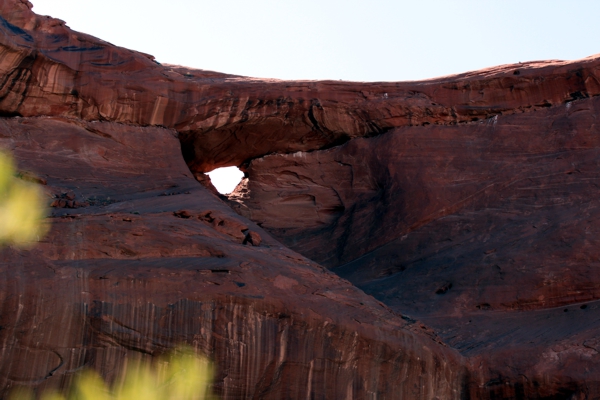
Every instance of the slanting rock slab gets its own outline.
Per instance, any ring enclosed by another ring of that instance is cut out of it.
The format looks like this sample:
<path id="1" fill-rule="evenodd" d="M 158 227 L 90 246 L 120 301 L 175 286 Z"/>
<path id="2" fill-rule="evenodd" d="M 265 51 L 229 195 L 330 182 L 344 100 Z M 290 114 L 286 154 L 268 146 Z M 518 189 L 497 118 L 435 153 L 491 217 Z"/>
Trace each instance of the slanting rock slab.
<path id="1" fill-rule="evenodd" d="M 473 398 L 550 398 L 554 396 L 597 396 L 599 388 L 600 358 L 594 344 L 599 325 L 596 311 L 600 306 L 600 210 L 599 189 L 600 131 L 596 119 L 600 112 L 600 96 L 577 98 L 550 107 L 513 110 L 486 119 L 453 125 L 438 124 L 396 128 L 376 137 L 355 139 L 328 150 L 267 155 L 247 164 L 245 184 L 230 196 L 235 209 L 296 251 L 329 268 L 400 313 L 426 321 L 445 342 L 469 357 L 483 377 L 471 386 Z"/>
<path id="2" fill-rule="evenodd" d="M 5 249 L 0 252 L 0 339 L 4 345 L 0 360 L 0 393 L 21 384 L 45 389 L 66 387 L 83 367 L 95 368 L 109 379 L 115 378 L 128 360 L 156 356 L 183 342 L 208 355 L 216 363 L 215 391 L 224 399 L 338 398 L 348 395 L 360 398 L 371 392 L 382 398 L 460 398 L 468 372 L 463 358 L 432 335 L 423 332 L 345 280 L 283 246 L 255 224 L 242 218 L 195 180 L 183 160 L 175 131 L 167 129 L 49 117 L 0 119 L 0 147 L 11 149 L 21 169 L 44 179 L 49 204 L 62 197 L 78 203 L 79 207 L 52 207 L 51 232 L 32 250 Z"/>

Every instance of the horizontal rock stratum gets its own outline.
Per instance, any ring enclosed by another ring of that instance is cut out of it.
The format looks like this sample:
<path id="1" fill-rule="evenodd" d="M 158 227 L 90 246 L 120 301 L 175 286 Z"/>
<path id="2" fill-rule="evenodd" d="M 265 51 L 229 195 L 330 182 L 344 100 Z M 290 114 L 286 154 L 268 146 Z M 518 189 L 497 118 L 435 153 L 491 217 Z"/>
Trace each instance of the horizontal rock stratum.
<path id="1" fill-rule="evenodd" d="M 600 59 L 522 63 L 419 82 L 282 81 L 250 78 L 156 63 L 152 56 L 126 49 L 69 29 L 63 21 L 34 14 L 27 0 L 0 0 L 0 146 L 13 154 L 21 171 L 38 177 L 52 206 L 50 233 L 31 250 L 3 249 L 0 253 L 0 393 L 21 385 L 43 388 L 66 388 L 80 369 L 90 366 L 112 380 L 127 360 L 154 357 L 183 342 L 210 356 L 216 363 L 215 390 L 222 399 L 579 399 L 600 397 L 600 349 L 599 231 L 600 131 L 595 120 L 600 110 Z M 242 167 L 247 177 L 227 199 L 193 179 L 219 166 Z"/>

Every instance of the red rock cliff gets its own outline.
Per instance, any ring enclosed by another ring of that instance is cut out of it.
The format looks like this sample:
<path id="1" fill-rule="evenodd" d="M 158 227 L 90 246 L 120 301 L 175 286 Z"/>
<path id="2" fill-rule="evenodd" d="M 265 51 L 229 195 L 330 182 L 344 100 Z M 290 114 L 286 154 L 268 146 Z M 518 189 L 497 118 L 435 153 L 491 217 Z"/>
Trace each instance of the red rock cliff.
<path id="1" fill-rule="evenodd" d="M 89 36 L 70 31 L 61 21 L 34 15 L 28 2 L 0 1 L 1 92 L 0 146 L 15 155 L 20 171 L 36 174 L 52 205 L 51 232 L 32 250 L 3 249 L 0 255 L 0 341 L 0 393 L 22 384 L 42 389 L 66 387 L 82 367 L 95 368 L 111 380 L 128 359 L 153 357 L 184 341 L 210 356 L 216 364 L 215 390 L 222 399 L 347 398 L 460 398 L 469 375 L 464 358 L 443 344 L 426 327 L 404 318 L 346 281 L 279 243 L 260 227 L 238 215 L 196 181 L 184 161 L 178 136 L 208 116 L 212 102 L 222 102 L 223 87 L 265 89 L 267 84 L 201 71 L 188 71 L 157 65 L 149 56 L 116 47 Z M 203 117 L 174 117 L 187 113 L 191 115 L 196 106 Z M 246 158 L 236 153 L 231 159 Z"/>
<path id="2" fill-rule="evenodd" d="M 82 366 L 90 366 L 113 378 L 124 359 L 154 356 L 183 341 L 212 356 L 218 366 L 215 387 L 222 398 L 424 398 L 433 399 L 592 398 L 600 396 L 597 339 L 597 209 L 598 131 L 595 121 L 600 91 L 600 59 L 524 63 L 420 82 L 399 83 L 297 82 L 247 78 L 156 63 L 151 56 L 118 47 L 69 29 L 62 21 L 34 14 L 28 1 L 0 0 L 0 146 L 11 149 L 22 170 L 38 174 L 53 206 L 51 233 L 31 251 L 4 250 L 1 254 L 2 351 L 0 362 L 2 390 L 18 385 L 65 387 Z M 224 165 L 241 165 L 248 178 L 228 200 L 238 215 L 191 176 Z"/>

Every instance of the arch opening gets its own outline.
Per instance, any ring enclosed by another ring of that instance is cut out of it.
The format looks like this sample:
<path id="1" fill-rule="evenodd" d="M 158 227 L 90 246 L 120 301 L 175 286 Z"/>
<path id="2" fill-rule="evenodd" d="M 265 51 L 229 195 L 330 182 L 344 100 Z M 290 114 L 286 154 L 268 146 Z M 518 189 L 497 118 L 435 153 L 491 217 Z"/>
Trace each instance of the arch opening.
<path id="1" fill-rule="evenodd" d="M 244 173 L 238 168 L 234 166 L 229 167 L 217 168 L 205 174 L 209 175 L 211 181 L 213 185 L 219 193 L 224 194 L 230 194 L 234 190 L 244 177 Z"/>

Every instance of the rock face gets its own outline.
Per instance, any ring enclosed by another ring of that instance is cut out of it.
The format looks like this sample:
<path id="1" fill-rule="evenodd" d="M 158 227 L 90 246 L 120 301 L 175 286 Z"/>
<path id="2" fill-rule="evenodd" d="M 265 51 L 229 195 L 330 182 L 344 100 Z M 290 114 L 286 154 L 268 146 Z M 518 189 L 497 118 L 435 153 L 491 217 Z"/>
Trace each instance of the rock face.
<path id="1" fill-rule="evenodd" d="M 241 217 L 196 179 L 184 161 L 176 127 L 161 119 L 166 115 L 156 88 L 168 97 L 173 84 L 210 103 L 198 83 L 153 62 L 146 56 L 70 31 L 62 22 L 32 14 L 28 1 L 0 1 L 2 85 L 0 131 L 0 146 L 13 154 L 21 171 L 44 185 L 51 211 L 51 232 L 31 250 L 3 249 L 0 253 L 0 342 L 0 398 L 12 387 L 26 385 L 41 389 L 67 387 L 77 371 L 90 366 L 112 380 L 128 360 L 156 356 L 184 341 L 210 356 L 216 364 L 215 390 L 222 399 L 353 398 L 461 398 L 469 375 L 465 358 L 443 344 L 426 325 L 405 319 L 343 279 L 279 243 L 257 225 Z M 127 117 L 119 107 L 121 94 L 140 106 Z M 193 71 L 204 79 L 204 89 L 219 74 Z M 149 98 L 159 106 L 150 114 L 143 114 Z"/>
<path id="2" fill-rule="evenodd" d="M 600 59 L 524 63 L 420 82 L 401 83 L 297 82 L 247 78 L 156 63 L 152 56 L 118 47 L 70 29 L 62 21 L 34 14 L 27 0 L 0 0 L 0 147 L 11 150 L 24 174 L 43 184 L 51 207 L 51 232 L 32 250 L 3 249 L 0 253 L 0 396 L 14 386 L 66 388 L 78 370 L 91 366 L 112 380 L 127 359 L 153 357 L 184 341 L 212 357 L 216 364 L 215 390 L 222 399 L 398 399 L 579 399 L 600 397 L 600 348 L 595 333 L 600 327 L 598 188 L 600 147 L 596 117 L 600 110 Z M 228 164 L 242 167 L 247 177 L 228 199 L 218 196 L 204 172 Z"/>
<path id="3" fill-rule="evenodd" d="M 5 0 L 0 6 L 3 52 L 0 61 L 0 72 L 4 77 L 0 87 L 0 107 L 5 115 L 33 116 L 53 115 L 78 118 L 89 121 L 102 120 L 140 125 L 158 125 L 177 129 L 184 145 L 186 161 L 194 171 L 205 172 L 220 166 L 237 165 L 269 153 L 289 153 L 327 148 L 357 137 L 377 135 L 395 127 L 434 124 L 454 124 L 543 108 L 580 98 L 600 94 L 600 73 L 597 60 L 591 59 L 574 64 L 566 62 L 539 62 L 505 66 L 443 79 L 406 83 L 373 83 L 290 81 L 255 79 L 167 65 L 158 65 L 152 56 L 114 46 L 90 36 L 72 31 L 60 20 L 34 15 L 28 2 Z"/>
<path id="4" fill-rule="evenodd" d="M 600 257 L 600 207 L 597 181 L 600 177 L 600 144 L 596 116 L 600 114 L 600 98 L 596 97 L 529 113 L 515 114 L 457 126 L 432 126 L 400 128 L 374 138 L 356 139 L 340 147 L 318 152 L 266 156 L 251 163 L 245 187 L 231 197 L 243 203 L 237 209 L 295 250 L 327 266 L 397 311 L 427 322 L 448 344 L 491 369 L 486 390 L 507 398 L 544 396 L 532 385 L 552 386 L 559 382 L 564 393 L 574 394 L 583 384 L 590 393 L 597 393 L 598 354 L 595 347 L 600 307 L 598 264 Z"/>
<path id="5" fill-rule="evenodd" d="M 0 386 L 5 389 L 24 384 L 44 388 L 65 386 L 83 366 L 95 368 L 112 378 L 127 359 L 157 355 L 184 341 L 210 356 L 217 364 L 216 391 L 224 399 L 259 398 L 359 398 L 371 393 L 381 398 L 415 397 L 419 398 L 460 397 L 467 374 L 464 359 L 419 325 L 403 319 L 354 286 L 275 241 L 259 227 L 240 217 L 195 180 L 182 159 L 176 132 L 163 128 L 129 126 L 105 122 L 92 123 L 55 117 L 2 119 L 0 145 L 12 150 L 22 170 L 35 173 L 46 182 L 45 190 L 53 204 L 50 234 L 31 251 L 5 249 L 1 255 L 0 295 L 3 352 L 0 358 Z"/>

